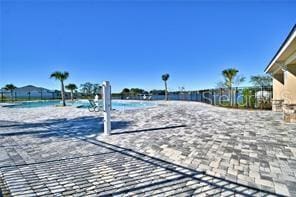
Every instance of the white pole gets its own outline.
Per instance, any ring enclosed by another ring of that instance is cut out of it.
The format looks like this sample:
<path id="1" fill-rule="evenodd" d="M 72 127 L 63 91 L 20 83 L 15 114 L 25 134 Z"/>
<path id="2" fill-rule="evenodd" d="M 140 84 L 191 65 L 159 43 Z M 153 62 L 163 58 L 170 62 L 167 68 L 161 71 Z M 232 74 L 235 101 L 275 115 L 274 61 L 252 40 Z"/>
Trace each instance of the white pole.
<path id="1" fill-rule="evenodd" d="M 103 92 L 103 98 L 104 122 L 104 134 L 109 135 L 110 135 L 111 129 L 111 114 L 110 116 L 111 110 L 111 87 L 109 81 L 103 81 L 103 86 L 102 84 Z"/>

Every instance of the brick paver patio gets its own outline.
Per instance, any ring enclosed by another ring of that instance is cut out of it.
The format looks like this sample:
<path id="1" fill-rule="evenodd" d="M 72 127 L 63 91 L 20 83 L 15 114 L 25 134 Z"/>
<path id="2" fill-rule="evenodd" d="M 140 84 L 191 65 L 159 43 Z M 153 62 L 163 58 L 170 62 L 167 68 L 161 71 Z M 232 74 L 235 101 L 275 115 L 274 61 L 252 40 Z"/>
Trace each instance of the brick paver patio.
<path id="1" fill-rule="evenodd" d="M 102 130 L 100 114 L 89 113 L 83 112 L 83 116 L 78 113 L 80 109 L 58 109 L 48 112 L 48 117 L 40 118 L 40 114 L 45 115 L 44 110 L 35 110 L 23 115 L 23 122 L 13 116 L 6 118 L 11 114 L 17 114 L 16 109 L 0 109 L 0 186 L 4 195 L 36 196 L 52 194 L 84 196 L 88 195 L 149 196 L 153 195 L 160 196 L 177 195 L 175 196 L 210 195 L 224 196 L 231 195 L 254 196 L 279 195 L 296 196 L 296 124 L 286 124 L 281 121 L 281 114 L 268 111 L 250 111 L 225 109 L 197 103 L 170 102 L 154 108 L 128 111 L 119 111 L 113 112 L 113 135 L 109 136 L 96 135 Z M 75 118 L 67 116 L 67 112 L 73 114 L 79 114 Z M 59 118 L 53 119 L 53 113 L 62 114 Z M 34 121 L 28 121 L 34 113 Z"/>

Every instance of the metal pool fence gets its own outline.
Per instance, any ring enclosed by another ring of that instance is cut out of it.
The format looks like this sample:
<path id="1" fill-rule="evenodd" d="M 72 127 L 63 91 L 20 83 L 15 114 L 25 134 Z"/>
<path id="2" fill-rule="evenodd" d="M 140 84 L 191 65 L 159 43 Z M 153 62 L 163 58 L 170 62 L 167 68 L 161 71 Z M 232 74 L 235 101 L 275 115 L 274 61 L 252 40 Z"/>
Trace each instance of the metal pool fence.
<path id="1" fill-rule="evenodd" d="M 222 88 L 210 89 L 191 91 L 177 91 L 168 93 L 168 100 L 183 101 L 193 101 L 205 103 L 220 106 L 236 108 L 259 109 L 271 109 L 272 105 L 272 86 L 263 86 L 261 87 L 246 87 Z M 12 91 L 12 92 L 1 89 L 0 92 L 0 101 L 2 102 L 36 100 L 43 100 L 60 99 L 61 95 L 59 91 Z M 133 100 L 164 100 L 165 98 L 164 91 L 158 91 L 161 93 L 155 94 L 143 94 L 134 94 L 128 93 L 112 94 L 112 99 Z M 90 99 L 94 98 L 94 95 L 86 95 L 78 92 L 74 94 L 74 99 Z M 70 94 L 68 91 L 66 94 L 66 99 L 71 99 Z"/>
<path id="2" fill-rule="evenodd" d="M 272 86 L 263 86 L 261 87 L 244 87 L 224 88 L 208 89 L 204 90 L 190 91 L 184 91 L 168 92 L 168 100 L 185 101 L 193 101 L 205 103 L 213 105 L 235 108 L 260 109 L 272 109 Z M 113 96 L 113 99 L 134 100 L 165 100 L 165 94 L 126 94 L 117 94 Z"/>
<path id="3" fill-rule="evenodd" d="M 11 92 L 11 91 L 0 90 L 0 101 L 3 102 L 17 101 L 44 100 L 51 100 L 58 99 L 61 97 L 60 92 L 56 91 L 19 91 L 15 90 Z"/>

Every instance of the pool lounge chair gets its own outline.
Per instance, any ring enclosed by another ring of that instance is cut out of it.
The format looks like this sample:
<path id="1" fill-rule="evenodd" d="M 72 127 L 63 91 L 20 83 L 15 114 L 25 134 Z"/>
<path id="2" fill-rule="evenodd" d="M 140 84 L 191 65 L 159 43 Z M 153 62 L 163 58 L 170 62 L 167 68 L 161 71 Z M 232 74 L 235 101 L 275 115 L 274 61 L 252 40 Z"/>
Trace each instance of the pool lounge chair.
<path id="1" fill-rule="evenodd" d="M 88 109 L 90 112 L 97 112 L 101 111 L 103 107 L 102 106 L 97 104 L 94 100 L 89 100 L 89 104 Z"/>

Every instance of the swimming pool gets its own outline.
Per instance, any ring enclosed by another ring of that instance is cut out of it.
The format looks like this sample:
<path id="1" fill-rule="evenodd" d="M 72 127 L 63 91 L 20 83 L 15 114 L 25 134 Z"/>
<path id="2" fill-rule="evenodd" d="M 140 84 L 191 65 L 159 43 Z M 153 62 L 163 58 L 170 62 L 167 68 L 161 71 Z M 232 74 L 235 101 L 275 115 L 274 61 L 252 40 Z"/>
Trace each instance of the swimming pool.
<path id="1" fill-rule="evenodd" d="M 112 109 L 120 110 L 131 109 L 135 109 L 155 106 L 156 104 L 155 102 L 145 101 L 127 101 L 113 100 L 112 103 Z M 62 103 L 61 101 L 55 100 L 45 100 L 43 101 L 34 101 L 18 102 L 12 105 L 8 105 L 5 107 L 14 108 L 28 108 L 45 107 L 61 105 Z M 89 104 L 88 100 L 79 100 L 77 101 L 71 102 L 73 101 L 67 101 L 66 104 L 68 106 L 72 106 L 80 108 L 86 108 L 90 105 Z"/>

